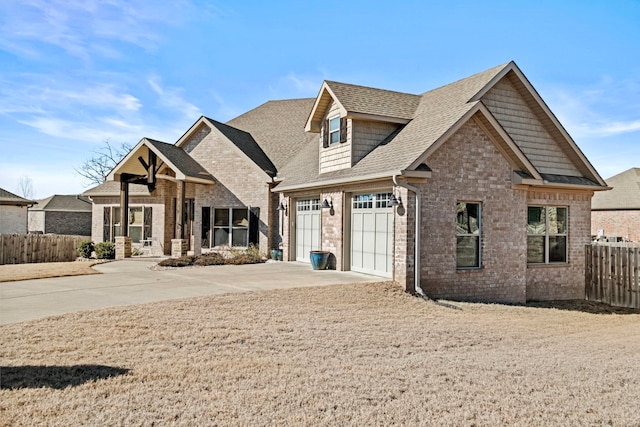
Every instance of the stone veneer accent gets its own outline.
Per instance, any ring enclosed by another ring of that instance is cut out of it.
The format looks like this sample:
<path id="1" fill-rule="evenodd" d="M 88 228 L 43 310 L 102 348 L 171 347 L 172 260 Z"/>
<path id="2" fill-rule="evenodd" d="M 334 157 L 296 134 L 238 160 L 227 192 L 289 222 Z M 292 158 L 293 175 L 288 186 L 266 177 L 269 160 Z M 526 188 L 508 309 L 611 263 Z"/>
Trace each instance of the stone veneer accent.
<path id="1" fill-rule="evenodd" d="M 132 255 L 132 242 L 130 237 L 124 236 L 119 236 L 115 238 L 115 260 L 121 260 L 126 258 L 130 258 Z"/>

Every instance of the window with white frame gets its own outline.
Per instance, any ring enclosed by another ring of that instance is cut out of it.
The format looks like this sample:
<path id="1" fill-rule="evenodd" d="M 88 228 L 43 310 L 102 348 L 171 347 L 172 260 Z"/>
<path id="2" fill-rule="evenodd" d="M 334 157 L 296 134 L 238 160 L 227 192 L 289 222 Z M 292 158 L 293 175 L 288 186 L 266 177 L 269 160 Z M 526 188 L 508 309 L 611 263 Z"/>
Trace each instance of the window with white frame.
<path id="1" fill-rule="evenodd" d="M 527 263 L 532 264 L 563 263 L 567 263 L 568 223 L 568 207 L 544 206 L 528 206 L 528 212 L 527 235 Z"/>
<path id="2" fill-rule="evenodd" d="M 330 144 L 336 143 L 340 142 L 340 117 L 338 116 L 333 118 L 329 119 L 329 140 Z"/>
<path id="3" fill-rule="evenodd" d="M 456 266 L 458 269 L 471 268 L 479 268 L 481 265 L 481 231 L 482 227 L 481 214 L 481 203 L 458 202 L 456 209 Z"/>

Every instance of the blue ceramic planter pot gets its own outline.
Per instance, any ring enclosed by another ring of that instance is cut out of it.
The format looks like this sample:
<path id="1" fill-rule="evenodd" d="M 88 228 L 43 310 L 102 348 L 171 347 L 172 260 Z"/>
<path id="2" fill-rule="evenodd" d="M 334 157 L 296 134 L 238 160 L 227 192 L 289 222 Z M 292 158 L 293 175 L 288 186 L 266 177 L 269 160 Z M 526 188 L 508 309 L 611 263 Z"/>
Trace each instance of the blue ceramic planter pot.
<path id="1" fill-rule="evenodd" d="M 313 270 L 323 270 L 327 269 L 330 253 L 326 251 L 310 251 L 310 259 Z"/>

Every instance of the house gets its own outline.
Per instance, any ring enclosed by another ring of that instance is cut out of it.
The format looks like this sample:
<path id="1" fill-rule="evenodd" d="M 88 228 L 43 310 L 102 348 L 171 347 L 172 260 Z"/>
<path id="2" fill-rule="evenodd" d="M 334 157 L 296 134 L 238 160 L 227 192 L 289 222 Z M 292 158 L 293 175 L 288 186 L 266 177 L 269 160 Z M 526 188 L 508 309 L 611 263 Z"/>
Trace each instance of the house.
<path id="1" fill-rule="evenodd" d="M 27 212 L 27 208 L 35 203 L 35 202 L 21 197 L 1 188 L 0 189 L 0 234 L 23 234 L 27 233 L 27 223 L 28 219 Z"/>
<path id="2" fill-rule="evenodd" d="M 87 197 L 76 195 L 53 195 L 49 197 L 41 200 L 37 200 L 37 204 L 28 210 L 28 233 L 34 233 L 91 236 L 92 203 Z"/>
<path id="3" fill-rule="evenodd" d="M 143 138 L 109 175 L 105 183 L 84 193 L 94 201 L 92 234 L 96 240 L 113 239 L 123 221 L 133 242 L 151 240 L 156 250 L 174 254 L 256 244 L 263 250 L 281 246 L 285 261 L 309 262 L 309 250 L 330 251 L 333 269 L 358 271 L 394 280 L 409 291 L 425 292 L 430 297 L 479 301 L 523 302 L 527 300 L 584 298 L 584 246 L 590 242 L 590 205 L 593 194 L 608 187 L 513 61 L 424 93 L 410 94 L 325 80 L 315 98 L 268 102 L 224 124 L 203 116 L 174 144 Z"/>
<path id="4" fill-rule="evenodd" d="M 591 204 L 592 214 L 591 235 L 599 237 L 605 237 L 610 240 L 640 242 L 640 168 L 631 168 L 606 180 L 607 185 L 613 187 L 611 191 L 595 193 Z"/>

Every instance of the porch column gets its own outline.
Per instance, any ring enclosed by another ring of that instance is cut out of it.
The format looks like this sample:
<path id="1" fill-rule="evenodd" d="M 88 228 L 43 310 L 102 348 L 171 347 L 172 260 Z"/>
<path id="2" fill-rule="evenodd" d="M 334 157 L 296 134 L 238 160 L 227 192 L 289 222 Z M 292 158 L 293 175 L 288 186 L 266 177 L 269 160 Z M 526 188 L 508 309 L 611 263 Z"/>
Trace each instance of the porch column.
<path id="1" fill-rule="evenodd" d="M 125 181 L 120 181 L 120 235 L 115 237 L 115 259 L 121 259 L 130 258 L 132 254 L 131 243 L 131 239 L 128 235 L 129 224 L 128 221 L 129 199 L 129 184 Z"/>
<path id="2" fill-rule="evenodd" d="M 177 189 L 176 207 L 175 230 L 174 239 L 172 239 L 171 250 L 171 257 L 180 257 L 186 255 L 188 246 L 188 242 L 185 238 L 184 232 L 185 224 L 184 212 L 185 202 L 185 192 L 186 188 L 185 181 L 181 180 L 176 183 Z"/>

